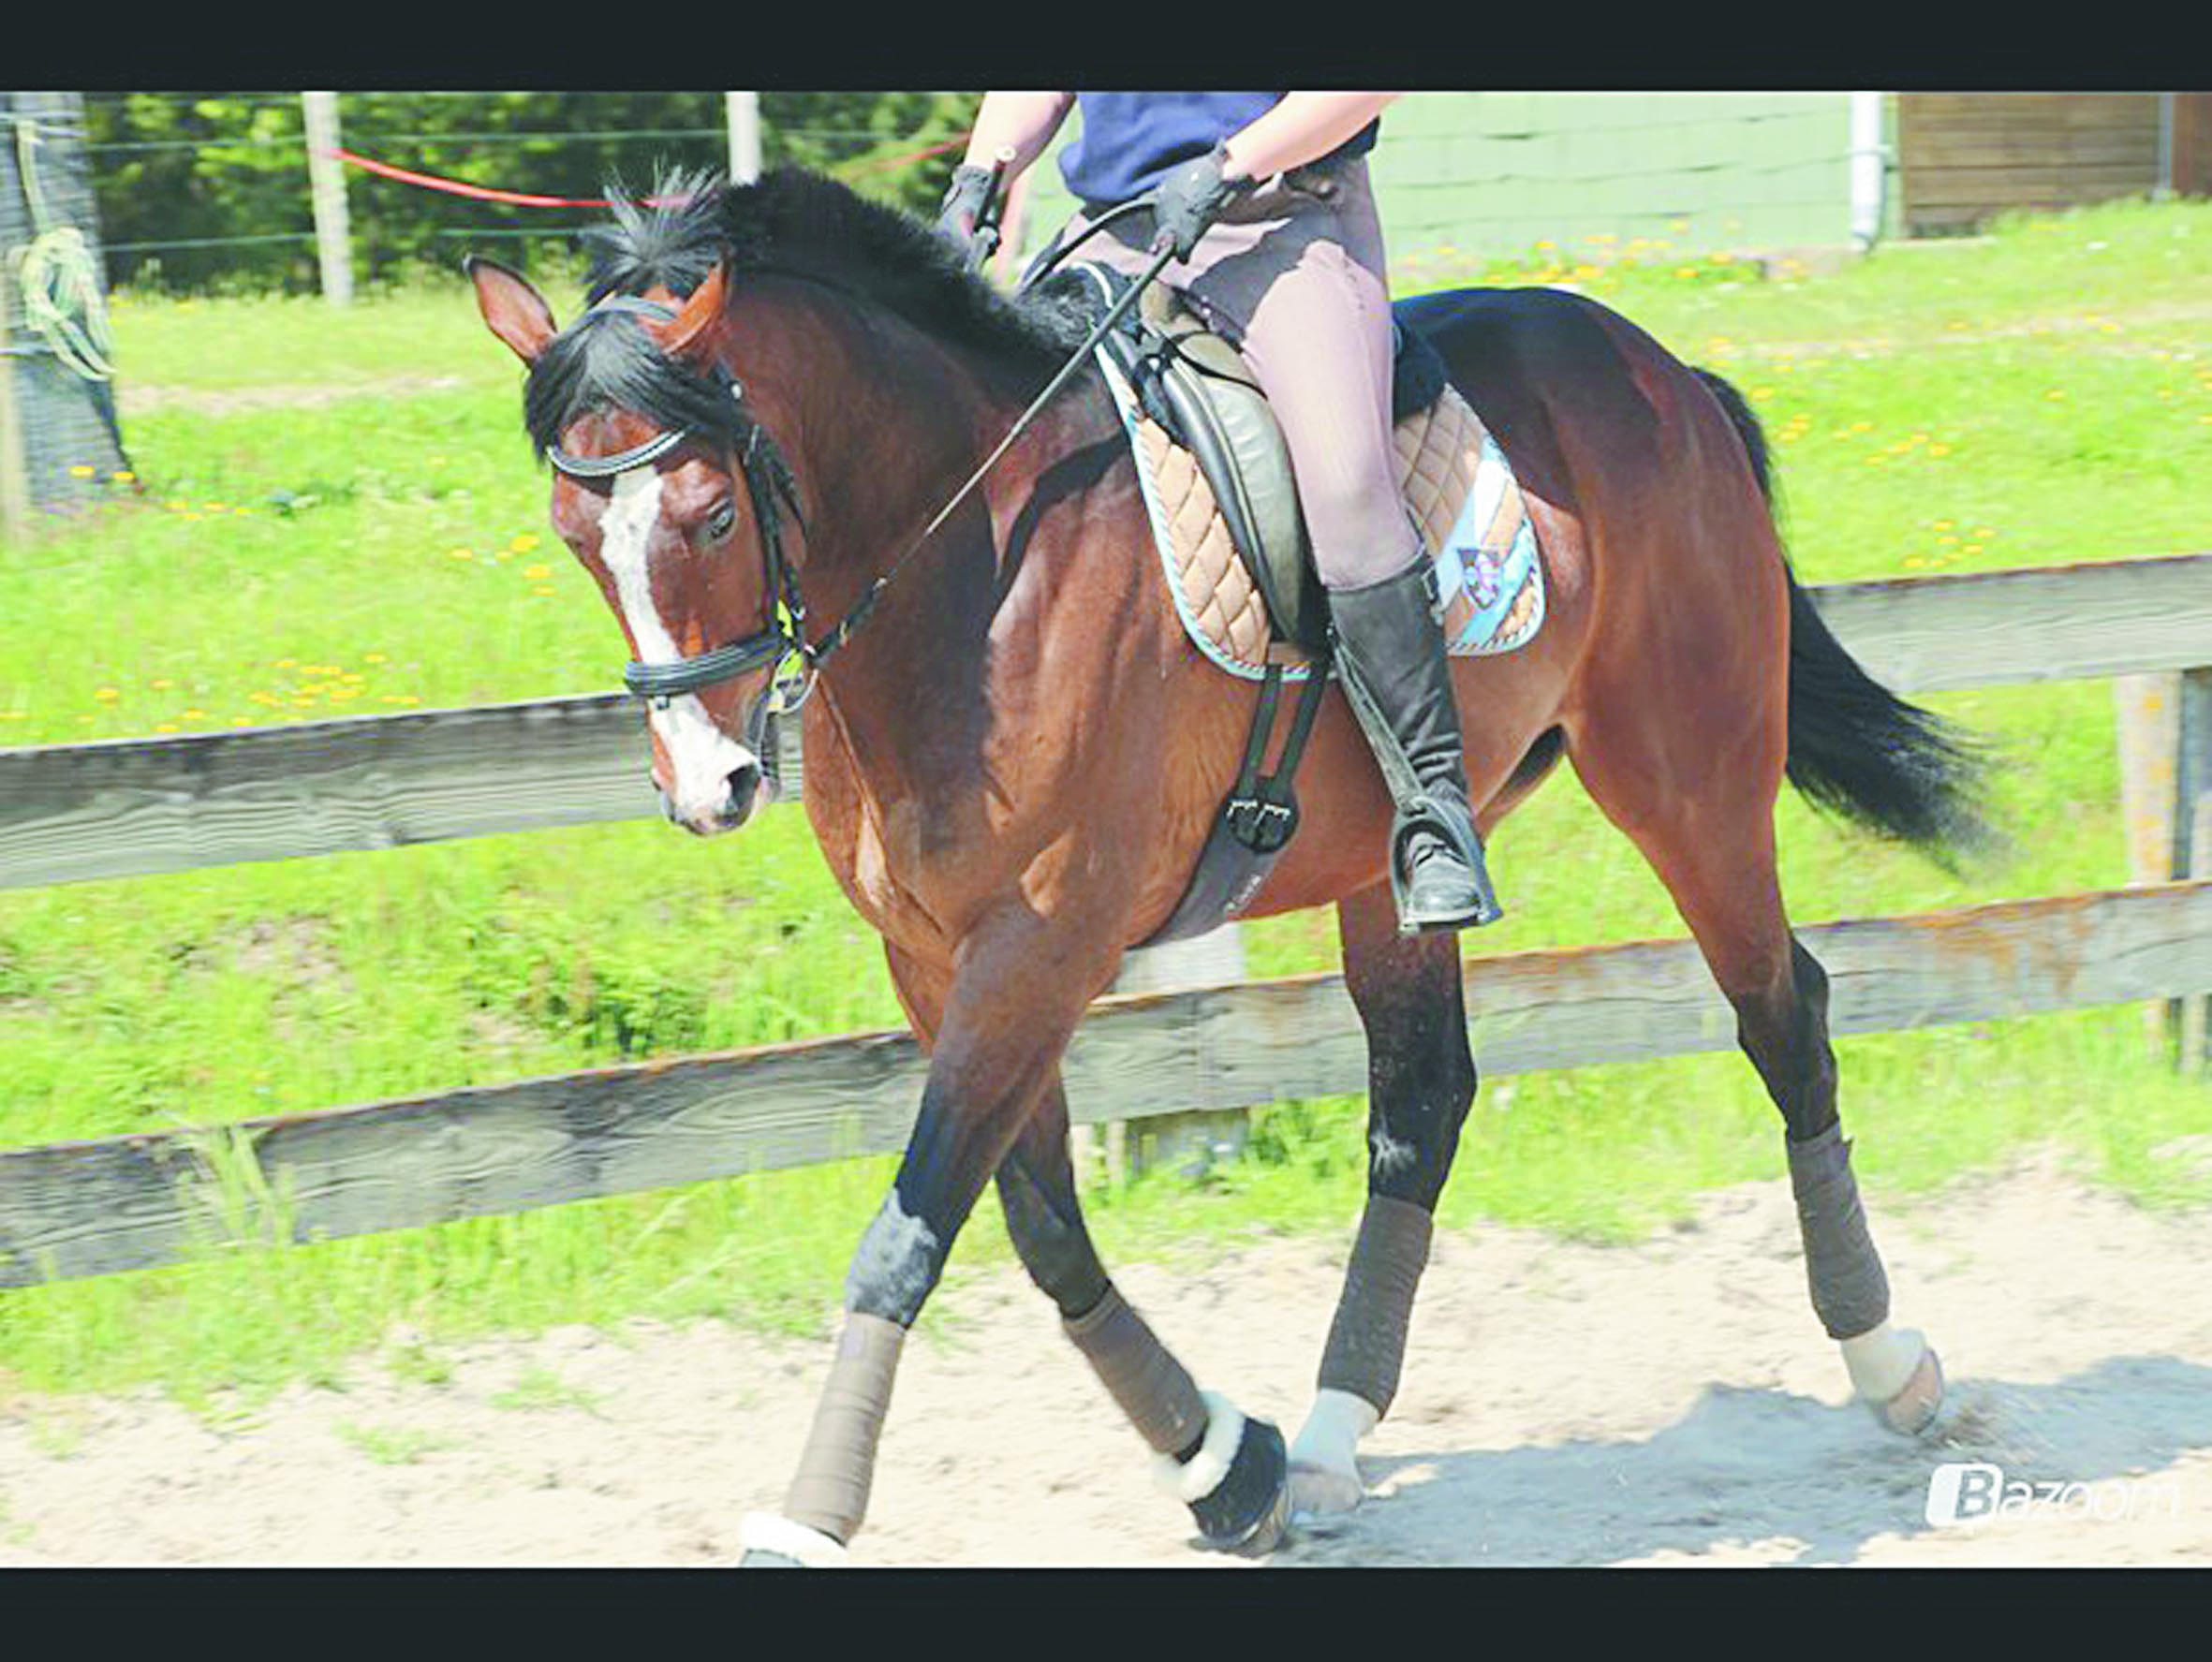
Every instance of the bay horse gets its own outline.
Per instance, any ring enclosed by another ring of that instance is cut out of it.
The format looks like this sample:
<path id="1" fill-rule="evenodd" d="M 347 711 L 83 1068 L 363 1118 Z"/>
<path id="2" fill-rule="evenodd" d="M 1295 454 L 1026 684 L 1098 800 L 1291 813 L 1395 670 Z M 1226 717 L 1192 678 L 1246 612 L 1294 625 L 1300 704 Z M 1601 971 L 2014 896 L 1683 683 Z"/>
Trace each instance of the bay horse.
<path id="1" fill-rule="evenodd" d="M 579 319 L 564 331 L 524 278 L 485 259 L 465 262 L 486 325 L 528 365 L 524 411 L 534 448 L 553 463 L 551 522 L 598 585 L 634 655 L 627 684 L 648 696 L 653 775 L 670 818 L 700 835 L 735 831 L 773 794 L 772 687 L 794 640 L 806 645 L 805 811 L 844 893 L 881 936 L 896 993 L 929 1063 L 918 1117 L 890 1192 L 854 1253 L 833 1368 L 783 1511 L 745 1519 L 746 1565 L 836 1564 L 861 1525 L 899 1351 L 984 1184 L 995 1181 L 1017 1254 L 1195 1519 L 1202 1545 L 1261 1553 L 1283 1538 L 1293 1512 L 1357 1505 L 1356 1445 L 1391 1405 L 1435 1208 L 1476 1089 L 1454 934 L 1399 934 L 1386 875 L 1393 801 L 1337 689 L 1323 701 L 1302 775 L 1303 824 L 1246 916 L 1332 905 L 1370 1057 L 1368 1197 L 1305 1423 L 1294 1441 L 1195 1381 L 1114 1287 L 1086 1232 L 1071 1167 L 1060 1059 L 1086 1007 L 1176 905 L 1236 770 L 1258 689 L 1210 666 L 1188 640 L 1160 576 L 1124 428 L 1095 368 L 1069 381 L 935 535 L 916 538 L 1084 337 L 1087 321 L 1057 282 L 1005 296 L 917 219 L 802 169 L 740 185 L 672 180 L 651 204 L 617 200 Z M 1897 1329 L 1842 1140 L 1822 968 L 1792 935 L 1777 885 L 1773 808 L 1783 778 L 1840 816 L 1941 857 L 1981 834 L 1973 746 L 1870 680 L 1836 641 L 1789 569 L 1772 510 L 1765 439 L 1742 397 L 1589 298 L 1523 287 L 1437 293 L 1399 303 L 1509 457 L 1535 520 L 1549 591 L 1543 629 L 1512 655 L 1453 660 L 1470 786 L 1485 836 L 1567 756 L 1593 799 L 1662 879 L 1737 1016 L 1739 1041 L 1781 1114 L 1813 1304 L 1862 1398 L 1895 1431 L 1924 1428 L 1941 1402 L 1941 1368 L 1920 1334 Z"/>

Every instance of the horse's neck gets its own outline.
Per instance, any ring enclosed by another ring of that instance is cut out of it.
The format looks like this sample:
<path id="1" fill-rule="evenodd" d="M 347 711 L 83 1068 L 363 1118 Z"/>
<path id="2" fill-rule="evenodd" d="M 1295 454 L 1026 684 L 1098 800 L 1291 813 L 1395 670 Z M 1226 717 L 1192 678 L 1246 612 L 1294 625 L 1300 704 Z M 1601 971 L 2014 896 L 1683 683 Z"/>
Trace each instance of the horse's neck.
<path id="1" fill-rule="evenodd" d="M 992 709 L 992 684 L 1017 673 L 1004 660 L 1027 654 L 1007 632 L 1042 629 L 1060 595 L 1054 556 L 1084 510 L 1078 498 L 1102 469 L 1068 465 L 1089 447 L 1120 440 L 1109 408 L 1072 387 L 1040 413 L 960 507 L 882 590 L 872 614 L 826 671 L 839 732 L 858 773 L 892 795 L 936 794 L 990 734 L 1040 716 L 1034 699 L 1004 698 Z M 793 353 L 795 456 L 808 517 L 803 574 L 810 636 L 819 639 L 911 548 L 923 529 L 1004 436 L 1028 402 L 1028 391 L 901 321 L 813 298 L 811 320 L 777 332 Z M 1142 626 L 1133 562 L 1131 594 L 1101 601 L 1120 632 Z"/>

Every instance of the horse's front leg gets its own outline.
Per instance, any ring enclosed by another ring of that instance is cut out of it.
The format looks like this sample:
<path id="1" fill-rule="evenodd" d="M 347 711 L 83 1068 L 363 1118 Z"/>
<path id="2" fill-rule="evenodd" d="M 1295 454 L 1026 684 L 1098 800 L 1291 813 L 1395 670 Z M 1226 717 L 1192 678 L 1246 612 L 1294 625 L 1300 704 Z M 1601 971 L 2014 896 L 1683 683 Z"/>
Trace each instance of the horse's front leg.
<path id="1" fill-rule="evenodd" d="M 745 1566 L 840 1564 L 865 1514 L 877 1443 L 904 1341 L 941 1273 L 952 1243 L 1054 1069 L 1094 986 L 1110 975 L 1033 912 L 1017 905 L 995 914 L 963 942 L 953 972 L 928 966 L 892 949 L 890 959 L 901 998 L 930 1060 L 920 1111 L 891 1192 L 859 1243 L 846 1280 L 844 1325 L 812 1426 L 781 1514 L 749 1513 L 742 1533 Z"/>
<path id="2" fill-rule="evenodd" d="M 1364 1023 L 1370 1056 L 1368 1197 L 1320 1364 L 1315 1403 L 1290 1450 L 1295 1507 L 1305 1513 L 1341 1512 L 1356 1506 L 1364 1493 L 1354 1458 L 1357 1445 L 1389 1409 L 1397 1388 L 1414 1297 L 1428 1257 L 1433 1217 L 1478 1081 L 1467 1037 L 1457 935 L 1447 933 L 1400 936 L 1388 887 L 1378 885 L 1338 903 L 1347 986 Z"/>

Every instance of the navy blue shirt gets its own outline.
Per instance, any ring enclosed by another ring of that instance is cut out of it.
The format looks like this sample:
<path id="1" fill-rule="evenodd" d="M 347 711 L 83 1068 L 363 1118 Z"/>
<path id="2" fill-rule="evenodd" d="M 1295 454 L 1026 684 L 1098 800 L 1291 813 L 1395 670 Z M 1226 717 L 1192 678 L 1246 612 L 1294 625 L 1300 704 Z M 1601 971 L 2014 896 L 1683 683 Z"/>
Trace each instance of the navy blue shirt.
<path id="1" fill-rule="evenodd" d="M 1077 94 L 1083 125 L 1080 136 L 1063 149 L 1058 165 L 1070 192 L 1091 211 L 1124 202 L 1154 187 L 1175 165 L 1202 155 L 1268 111 L 1286 95 L 1279 92 L 1128 92 Z M 1364 154 L 1374 146 L 1380 124 L 1379 116 L 1331 154 L 1331 158 Z"/>

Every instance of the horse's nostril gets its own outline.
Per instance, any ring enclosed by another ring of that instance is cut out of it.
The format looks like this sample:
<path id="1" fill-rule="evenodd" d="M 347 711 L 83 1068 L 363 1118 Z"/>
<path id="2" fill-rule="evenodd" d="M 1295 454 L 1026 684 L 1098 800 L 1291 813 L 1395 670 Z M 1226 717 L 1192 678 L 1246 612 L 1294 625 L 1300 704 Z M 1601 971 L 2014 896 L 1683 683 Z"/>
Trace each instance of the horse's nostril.
<path id="1" fill-rule="evenodd" d="M 725 822 L 732 825 L 741 824 L 749 816 L 758 802 L 758 794 L 761 780 L 761 771 L 757 763 L 749 762 L 730 772 L 727 778 L 728 791 L 723 811 Z"/>

